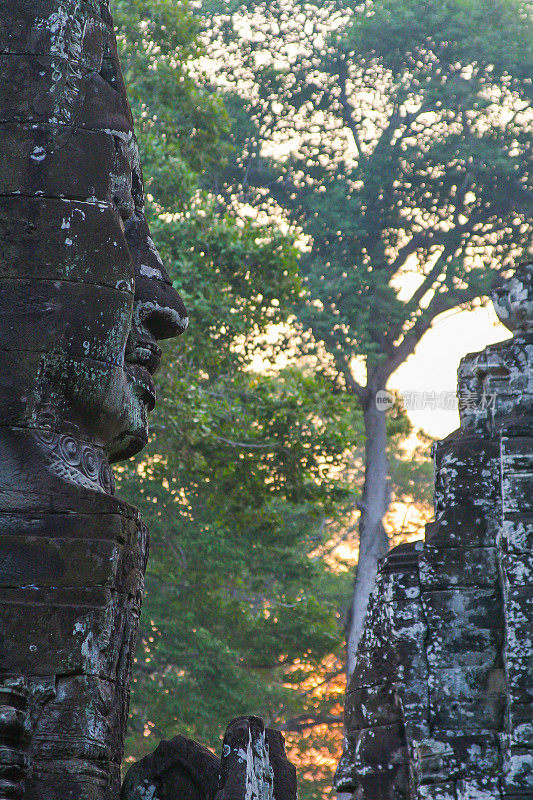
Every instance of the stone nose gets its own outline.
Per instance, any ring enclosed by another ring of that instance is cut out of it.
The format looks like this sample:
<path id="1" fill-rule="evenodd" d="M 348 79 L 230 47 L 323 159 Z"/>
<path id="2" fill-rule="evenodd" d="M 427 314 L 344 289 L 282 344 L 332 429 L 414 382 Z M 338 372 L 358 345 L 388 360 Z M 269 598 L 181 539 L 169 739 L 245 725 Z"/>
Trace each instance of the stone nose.
<path id="1" fill-rule="evenodd" d="M 188 322 L 187 313 L 182 299 L 173 286 L 166 272 L 161 258 L 151 237 L 146 219 L 141 212 L 137 211 L 125 223 L 125 238 L 132 258 L 135 282 L 134 323 L 141 332 L 147 333 L 156 340 L 176 337 L 186 329 Z"/>
<path id="2" fill-rule="evenodd" d="M 172 338 L 181 334 L 186 328 L 189 323 L 185 306 L 179 294 L 170 283 L 160 280 L 140 275 L 135 275 L 135 284 L 134 320 L 137 327 L 147 332 L 156 340 Z"/>
<path id="3" fill-rule="evenodd" d="M 113 178 L 111 189 L 112 191 L 112 204 L 124 223 L 131 218 L 135 210 L 135 203 L 132 191 L 132 179 L 130 174 L 126 172 Z"/>
<path id="4" fill-rule="evenodd" d="M 130 190 L 122 192 L 116 190 L 112 199 L 114 207 L 122 220 L 124 222 L 130 218 L 134 212 L 135 208 L 134 202 Z"/>

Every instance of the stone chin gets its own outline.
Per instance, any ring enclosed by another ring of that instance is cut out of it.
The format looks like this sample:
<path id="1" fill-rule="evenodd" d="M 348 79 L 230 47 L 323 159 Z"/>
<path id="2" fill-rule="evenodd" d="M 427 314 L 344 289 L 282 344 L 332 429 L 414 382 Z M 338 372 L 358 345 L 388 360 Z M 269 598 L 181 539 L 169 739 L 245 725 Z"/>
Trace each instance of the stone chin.
<path id="1" fill-rule="evenodd" d="M 52 370 L 48 364 L 46 387 L 40 394 L 52 401 L 46 404 L 55 408 L 64 425 L 70 430 L 78 430 L 80 438 L 88 439 L 105 451 L 111 463 L 128 458 L 143 449 L 148 440 L 148 414 L 155 406 L 155 390 L 151 374 L 138 364 L 115 365 L 81 359 L 63 358 L 59 369 L 57 361 Z"/>
<path id="2" fill-rule="evenodd" d="M 147 445 L 149 432 L 148 415 L 154 408 L 156 396 L 155 389 L 151 375 L 141 367 L 134 365 L 127 365 L 124 371 L 126 388 L 121 401 L 123 414 L 122 418 L 123 426 L 121 431 L 106 449 L 110 463 L 129 458 L 143 449 Z"/>
<path id="3" fill-rule="evenodd" d="M 98 382 L 94 388 L 98 389 L 96 395 L 99 399 L 98 427 L 93 431 L 93 439 L 101 443 L 111 463 L 129 458 L 144 448 L 148 440 L 148 414 L 155 406 L 155 388 L 150 374 L 141 367 L 134 365 L 127 365 L 122 369 L 111 375 L 108 384 Z"/>

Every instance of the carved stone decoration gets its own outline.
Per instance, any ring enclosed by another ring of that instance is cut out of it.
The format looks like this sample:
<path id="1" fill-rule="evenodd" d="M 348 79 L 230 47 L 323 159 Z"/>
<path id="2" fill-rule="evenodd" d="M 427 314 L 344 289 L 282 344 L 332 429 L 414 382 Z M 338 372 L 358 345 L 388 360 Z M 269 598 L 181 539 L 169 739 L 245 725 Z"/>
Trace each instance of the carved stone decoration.
<path id="1" fill-rule="evenodd" d="M 514 334 L 512 338 L 462 359 L 458 387 L 461 427 L 435 447 L 435 521 L 426 526 L 425 540 L 393 549 L 381 564 L 346 701 L 346 743 L 336 776 L 336 789 L 358 800 L 532 800 L 533 788 L 533 265 L 524 265 L 494 295 L 494 305 L 501 320 Z"/>
<path id="2" fill-rule="evenodd" d="M 223 742 L 221 760 L 200 744 L 181 736 L 161 743 L 155 751 L 131 767 L 126 776 L 122 790 L 121 800 L 177 800 L 181 798 L 188 800 L 297 800 L 296 770 L 286 757 L 284 740 L 281 733 L 265 727 L 261 718 L 253 717 L 237 717 L 228 726 Z"/>
<path id="3" fill-rule="evenodd" d="M 139 451 L 147 440 L 147 415 L 156 401 L 152 378 L 162 354 L 156 340 L 180 334 L 187 322 L 184 305 L 168 279 L 145 221 L 142 177 L 130 111 L 119 66 L 112 18 L 105 0 L 0 0 L 0 560 L 0 800 L 117 800 L 120 790 L 120 771 L 132 662 L 147 553 L 147 535 L 137 511 L 115 497 L 111 463 Z"/>
<path id="4" fill-rule="evenodd" d="M 163 740 L 154 751 L 129 768 L 123 784 L 121 800 L 145 800 L 148 796 L 152 800 L 174 800 L 178 798 L 187 798 L 187 800 L 213 800 L 217 791 L 220 768 L 220 761 L 211 751 L 194 741 L 182 736 L 176 736 L 171 741 Z"/>

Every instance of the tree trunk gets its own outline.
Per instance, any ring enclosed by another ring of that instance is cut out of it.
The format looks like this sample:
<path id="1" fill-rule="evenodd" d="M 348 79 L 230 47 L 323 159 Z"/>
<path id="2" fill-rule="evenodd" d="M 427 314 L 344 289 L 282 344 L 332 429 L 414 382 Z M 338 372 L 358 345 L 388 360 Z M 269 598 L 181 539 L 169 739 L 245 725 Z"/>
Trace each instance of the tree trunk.
<path id="1" fill-rule="evenodd" d="M 378 562 L 388 551 L 388 540 L 383 524 L 383 517 L 387 510 L 389 501 L 386 417 L 385 410 L 380 410 L 376 403 L 376 396 L 383 386 L 369 387 L 364 407 L 364 418 L 366 439 L 365 446 L 365 476 L 359 524 L 359 557 L 353 595 L 347 625 L 347 659 L 346 668 L 348 683 L 354 667 L 356 649 L 364 627 L 369 596 L 374 584 Z"/>

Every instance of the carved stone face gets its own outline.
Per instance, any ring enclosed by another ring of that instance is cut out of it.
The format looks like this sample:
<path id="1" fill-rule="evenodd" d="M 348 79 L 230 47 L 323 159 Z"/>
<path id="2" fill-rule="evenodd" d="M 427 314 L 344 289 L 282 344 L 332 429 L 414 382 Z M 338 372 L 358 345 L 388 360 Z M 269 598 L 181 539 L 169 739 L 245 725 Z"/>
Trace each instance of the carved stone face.
<path id="1" fill-rule="evenodd" d="M 0 473 L 0 706 L 0 796 L 33 800 L 114 800 L 120 796 L 120 770 L 133 658 L 147 552 L 147 534 L 136 510 L 115 497 L 110 463 L 140 450 L 147 439 L 147 415 L 155 401 L 152 377 L 161 356 L 156 340 L 177 335 L 186 326 L 185 309 L 162 267 L 144 219 L 142 179 L 131 116 L 117 58 L 113 24 L 105 0 L 2 0 L 0 7 Z"/>
<path id="2" fill-rule="evenodd" d="M 111 460 L 125 458 L 143 448 L 147 438 L 147 415 L 156 402 L 152 377 L 162 356 L 157 340 L 176 336 L 187 327 L 186 309 L 168 277 L 150 235 L 144 215 L 143 183 L 131 115 L 118 60 L 112 19 L 106 7 L 90 0 L 81 0 L 74 7 L 63 0 L 8 0 L 2 20 L 4 51 L 0 51 L 0 134 L 9 157 L 0 164 L 0 285 L 2 322 L 0 348 L 7 353 L 0 371 L 0 423 L 66 432 L 103 448 Z M 17 396 L 8 395 L 14 385 L 21 388 Z"/>
<path id="3" fill-rule="evenodd" d="M 533 262 L 519 265 L 512 277 L 501 287 L 494 292 L 492 298 L 496 312 L 500 320 L 510 331 L 526 333 L 533 331 Z"/>

